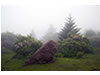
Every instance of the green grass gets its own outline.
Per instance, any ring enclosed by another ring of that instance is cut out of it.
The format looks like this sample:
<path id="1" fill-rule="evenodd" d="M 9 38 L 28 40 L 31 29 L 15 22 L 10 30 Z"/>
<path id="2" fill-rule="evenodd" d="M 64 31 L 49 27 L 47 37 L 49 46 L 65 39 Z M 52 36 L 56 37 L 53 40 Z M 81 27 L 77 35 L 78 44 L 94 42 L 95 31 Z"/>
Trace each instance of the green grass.
<path id="1" fill-rule="evenodd" d="M 11 56 L 13 56 L 13 52 L 12 55 L 8 55 L 10 54 L 6 55 L 3 55 L 2 58 L 2 64 L 1 68 L 2 66 L 2 71 L 97 71 L 99 70 L 100 72 L 100 49 L 96 49 L 95 54 L 90 54 L 86 55 L 79 59 L 73 58 L 57 58 L 55 62 L 50 64 L 35 64 L 27 66 L 23 66 L 23 65 L 26 60 L 26 59 L 21 60 L 23 59 L 12 59 L 8 62 L 4 61 L 7 59 L 7 56 L 10 60 Z"/>

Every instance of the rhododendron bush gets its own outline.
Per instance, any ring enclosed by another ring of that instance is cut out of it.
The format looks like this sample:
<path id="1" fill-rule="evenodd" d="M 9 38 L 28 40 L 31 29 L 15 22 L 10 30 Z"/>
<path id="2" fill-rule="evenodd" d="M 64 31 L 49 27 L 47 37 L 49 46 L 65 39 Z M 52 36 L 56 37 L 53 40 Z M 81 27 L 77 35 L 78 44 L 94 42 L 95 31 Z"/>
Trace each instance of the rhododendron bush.
<path id="1" fill-rule="evenodd" d="M 40 47 L 42 44 L 40 41 L 35 39 L 31 36 L 24 36 L 21 35 L 17 36 L 18 39 L 14 46 L 14 47 L 16 54 L 14 57 L 15 58 L 23 58 L 24 56 L 24 58 L 32 54 L 39 48 L 40 48 Z"/>

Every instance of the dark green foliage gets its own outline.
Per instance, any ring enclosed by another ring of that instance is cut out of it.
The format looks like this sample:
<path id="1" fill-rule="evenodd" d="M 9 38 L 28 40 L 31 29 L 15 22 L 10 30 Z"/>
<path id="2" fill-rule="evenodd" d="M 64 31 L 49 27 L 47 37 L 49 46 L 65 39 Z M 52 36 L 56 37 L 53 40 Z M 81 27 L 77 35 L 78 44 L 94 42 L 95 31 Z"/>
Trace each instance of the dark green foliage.
<path id="1" fill-rule="evenodd" d="M 84 52 L 78 52 L 76 55 L 77 58 L 81 58 L 84 54 Z"/>
<path id="2" fill-rule="evenodd" d="M 13 57 L 21 58 L 29 56 L 35 52 L 38 48 L 41 48 L 39 47 L 43 44 L 41 42 L 37 40 L 30 36 L 25 37 L 27 36 L 23 36 L 19 35 L 18 37 L 17 35 L 18 40 L 15 44 L 15 49 L 16 55 Z"/>
<path id="3" fill-rule="evenodd" d="M 80 29 L 76 27 L 78 25 L 75 25 L 75 23 L 70 14 L 67 21 L 65 24 L 65 25 L 59 35 L 59 39 L 62 40 L 67 39 L 65 38 L 72 36 L 69 34 L 79 34 Z"/>
<path id="4" fill-rule="evenodd" d="M 63 53 L 57 52 L 55 56 L 56 58 L 63 57 L 65 56 L 62 54 Z"/>
<path id="5" fill-rule="evenodd" d="M 59 42 L 58 44 L 58 48 L 59 52 L 60 52 L 65 55 L 63 56 L 65 57 L 76 57 L 78 54 L 78 52 L 83 52 L 83 54 L 90 53 L 92 52 L 92 48 L 90 44 L 88 39 L 79 35 L 70 35 L 72 36 L 64 40 Z"/>

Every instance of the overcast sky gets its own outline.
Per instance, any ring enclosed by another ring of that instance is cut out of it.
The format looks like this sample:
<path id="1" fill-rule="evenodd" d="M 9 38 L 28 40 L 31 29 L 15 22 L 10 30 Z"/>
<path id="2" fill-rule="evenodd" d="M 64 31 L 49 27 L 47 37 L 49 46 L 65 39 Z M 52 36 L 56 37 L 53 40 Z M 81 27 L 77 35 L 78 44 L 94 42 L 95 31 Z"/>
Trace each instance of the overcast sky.
<path id="1" fill-rule="evenodd" d="M 59 32 L 62 27 L 63 27 L 65 22 L 66 22 L 67 16 L 68 16 L 70 12 L 72 16 L 75 20 L 77 25 L 83 30 L 80 31 L 88 30 L 86 29 L 91 29 L 99 31 L 100 29 L 100 6 L 96 5 L 83 5 L 85 6 L 66 5 L 65 3 L 60 5 L 60 3 L 58 4 L 39 4 L 39 5 L 37 4 L 20 6 L 10 5 L 1 6 L 1 31 L 3 32 L 8 31 L 16 33 L 19 33 L 24 35 L 29 34 L 33 29 L 35 33 L 38 38 L 40 38 L 44 35 L 48 28 L 51 23 L 54 27 L 55 27 L 58 32 Z"/>

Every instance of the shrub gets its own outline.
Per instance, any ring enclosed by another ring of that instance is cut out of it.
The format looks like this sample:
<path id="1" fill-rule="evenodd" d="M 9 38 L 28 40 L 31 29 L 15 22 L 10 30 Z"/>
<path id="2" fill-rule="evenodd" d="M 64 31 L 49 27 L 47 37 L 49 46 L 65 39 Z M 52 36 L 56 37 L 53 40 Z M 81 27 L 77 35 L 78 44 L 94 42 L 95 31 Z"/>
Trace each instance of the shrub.
<path id="1" fill-rule="evenodd" d="M 81 58 L 84 54 L 84 52 L 78 52 L 76 56 L 76 58 Z"/>
<path id="2" fill-rule="evenodd" d="M 83 52 L 84 54 L 89 53 L 90 53 L 92 52 L 92 48 L 87 38 L 83 37 L 79 35 L 71 35 L 73 36 L 69 37 L 68 38 L 64 40 L 59 42 L 58 44 L 58 48 L 59 52 L 60 52 L 65 55 L 63 56 L 66 57 L 76 57 L 78 55 L 79 56 L 83 53 L 77 53 L 79 52 Z"/>
<path id="3" fill-rule="evenodd" d="M 60 57 L 64 57 L 64 55 L 62 53 L 58 52 L 57 52 L 55 56 L 55 57 L 59 58 Z"/>
<path id="4" fill-rule="evenodd" d="M 38 48 L 41 48 L 39 47 L 43 44 L 41 42 L 37 40 L 30 36 L 24 37 L 26 36 L 21 36 L 21 35 L 17 37 L 18 39 L 16 43 L 15 44 L 15 48 L 14 46 L 16 54 L 14 57 L 21 58 L 23 58 L 24 56 L 24 58 L 28 56 L 33 54 Z"/>

